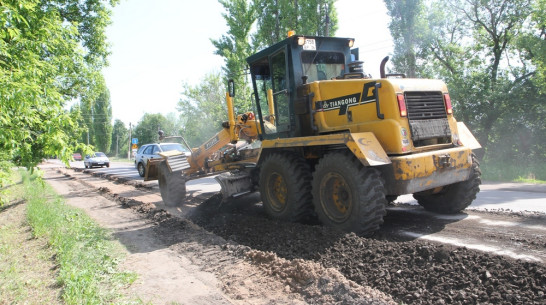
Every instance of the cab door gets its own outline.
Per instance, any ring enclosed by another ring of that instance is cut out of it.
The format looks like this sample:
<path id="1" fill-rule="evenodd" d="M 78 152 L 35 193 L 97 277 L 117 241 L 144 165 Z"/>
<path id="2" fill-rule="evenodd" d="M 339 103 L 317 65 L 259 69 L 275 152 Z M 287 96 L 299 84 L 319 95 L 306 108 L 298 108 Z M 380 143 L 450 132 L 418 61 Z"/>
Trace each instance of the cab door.
<path id="1" fill-rule="evenodd" d="M 256 58 L 249 62 L 252 81 L 254 88 L 254 96 L 260 125 L 259 134 L 260 139 L 272 139 L 289 137 L 292 130 L 293 119 L 291 117 L 290 100 L 291 88 L 289 76 L 287 49 L 286 44 L 274 51 Z"/>
<path id="2" fill-rule="evenodd" d="M 290 110 L 290 88 L 286 49 L 286 47 L 271 55 L 269 59 L 272 83 L 272 92 L 274 104 L 275 122 L 277 137 L 287 137 L 288 133 L 291 129 Z"/>

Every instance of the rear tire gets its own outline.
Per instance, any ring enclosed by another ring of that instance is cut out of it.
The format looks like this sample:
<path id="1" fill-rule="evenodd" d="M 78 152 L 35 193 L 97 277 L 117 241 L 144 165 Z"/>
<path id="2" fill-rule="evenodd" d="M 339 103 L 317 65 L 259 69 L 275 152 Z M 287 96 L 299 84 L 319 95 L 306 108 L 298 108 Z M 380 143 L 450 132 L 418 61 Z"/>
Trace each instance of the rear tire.
<path id="1" fill-rule="evenodd" d="M 320 221 L 325 225 L 337 228 L 344 231 L 351 231 L 363 235 L 369 235 L 378 229 L 383 222 L 383 218 L 386 212 L 385 207 L 386 203 L 384 183 L 379 171 L 370 167 L 365 167 L 350 153 L 335 152 L 328 154 L 321 159 L 315 169 L 312 186 L 313 200 L 316 212 Z"/>
<path id="2" fill-rule="evenodd" d="M 444 214 L 455 214 L 460 212 L 470 205 L 480 190 L 479 186 L 481 183 L 481 171 L 479 168 L 479 162 L 475 154 L 472 154 L 472 171 L 468 180 L 445 186 L 439 193 L 433 193 L 432 190 L 416 193 L 413 196 L 418 202 L 422 206 L 429 211 Z"/>
<path id="3" fill-rule="evenodd" d="M 275 219 L 286 221 L 296 222 L 306 220 L 313 216 L 313 211 L 311 189 L 311 181 L 312 177 L 310 167 L 304 159 L 294 154 L 288 153 L 283 154 L 275 153 L 266 157 L 261 166 L 259 177 L 259 187 L 264 209 L 269 216 Z"/>
<path id="4" fill-rule="evenodd" d="M 161 196 L 166 206 L 176 206 L 180 205 L 185 197 L 186 191 L 185 177 L 183 176 L 181 171 L 174 172 L 170 172 L 170 171 L 165 161 L 160 163 L 158 170 L 159 170 L 158 180 Z"/>
<path id="5" fill-rule="evenodd" d="M 143 164 L 142 163 L 138 163 L 137 168 L 138 172 L 140 177 L 144 177 L 145 175 L 145 168 Z"/>

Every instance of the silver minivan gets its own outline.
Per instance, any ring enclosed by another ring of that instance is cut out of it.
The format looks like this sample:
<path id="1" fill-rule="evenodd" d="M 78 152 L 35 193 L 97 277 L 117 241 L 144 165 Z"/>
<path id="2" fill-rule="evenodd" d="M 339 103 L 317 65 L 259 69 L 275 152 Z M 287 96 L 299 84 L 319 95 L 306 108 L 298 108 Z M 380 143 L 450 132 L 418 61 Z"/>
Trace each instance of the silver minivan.
<path id="1" fill-rule="evenodd" d="M 135 168 L 137 169 L 140 176 L 144 178 L 147 163 L 149 159 L 162 158 L 158 153 L 166 151 L 175 150 L 185 152 L 187 156 L 191 153 L 179 143 L 155 143 L 144 145 L 139 148 L 135 156 Z"/>

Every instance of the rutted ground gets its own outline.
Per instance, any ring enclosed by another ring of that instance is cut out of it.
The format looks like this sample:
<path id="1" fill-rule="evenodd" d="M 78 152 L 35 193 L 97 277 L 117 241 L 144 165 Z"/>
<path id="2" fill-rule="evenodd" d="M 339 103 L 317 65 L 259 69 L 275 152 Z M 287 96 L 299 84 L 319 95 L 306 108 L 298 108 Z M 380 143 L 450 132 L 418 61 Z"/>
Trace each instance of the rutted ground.
<path id="1" fill-rule="evenodd" d="M 546 219 L 542 216 L 490 214 L 481 212 L 468 212 L 466 219 L 441 219 L 429 214 L 402 214 L 397 208 L 389 210 L 384 227 L 371 239 L 334 231 L 320 226 L 273 222 L 265 216 L 255 196 L 249 196 L 236 204 L 220 206 L 217 197 L 210 194 L 195 194 L 189 197 L 182 214 L 178 209 L 162 210 L 160 199 L 155 191 L 116 183 L 70 170 L 63 170 L 69 175 L 97 188 L 106 196 L 142 213 L 154 222 L 151 231 L 167 247 L 190 261 L 201 270 L 215 275 L 223 292 L 231 302 L 254 303 L 392 303 L 391 299 L 378 291 L 392 296 L 395 302 L 410 304 L 546 304 L 546 281 L 544 224 Z M 421 240 L 400 232 L 412 232 L 432 237 L 444 232 L 465 242 L 470 237 L 477 242 L 489 239 L 501 249 L 508 244 L 515 253 L 524 252 L 537 259 L 517 260 L 505 255 L 488 254 L 478 250 Z M 491 221 L 498 222 L 491 228 Z"/>
<path id="2" fill-rule="evenodd" d="M 67 188 L 63 191 L 69 199 L 81 198 L 76 205 L 84 209 L 105 226 L 113 230 L 115 235 L 128 249 L 129 255 L 126 267 L 141 275 L 135 287 L 131 287 L 126 293 L 137 296 L 146 302 L 161 304 L 174 302 L 184 304 L 286 304 L 327 303 L 396 304 L 391 298 L 376 290 L 362 286 L 348 280 L 335 269 L 328 269 L 317 263 L 308 261 L 290 261 L 279 258 L 273 254 L 252 249 L 208 232 L 188 219 L 175 217 L 161 208 L 161 197 L 143 187 L 121 184 L 65 169 L 55 170 L 46 170 L 46 180 L 58 189 Z M 207 199 L 198 195 L 189 197 L 187 204 L 191 207 L 201 207 L 194 203 Z"/>

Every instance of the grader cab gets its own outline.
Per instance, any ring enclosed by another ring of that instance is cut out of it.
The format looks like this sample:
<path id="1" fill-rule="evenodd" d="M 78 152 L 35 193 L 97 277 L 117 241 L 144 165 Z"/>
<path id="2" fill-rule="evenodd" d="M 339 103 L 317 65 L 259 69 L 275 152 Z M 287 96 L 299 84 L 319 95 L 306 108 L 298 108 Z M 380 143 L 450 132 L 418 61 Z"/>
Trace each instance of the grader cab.
<path id="1" fill-rule="evenodd" d="M 470 205 L 479 190 L 480 172 L 478 163 L 473 151 L 481 147 L 464 124 L 456 121 L 446 85 L 439 80 L 405 78 L 401 75 L 387 75 L 381 63 L 381 78 L 373 79 L 365 74 L 357 52 L 351 49 L 354 39 L 344 38 L 304 36 L 292 36 L 247 58 L 253 85 L 256 113 L 248 113 L 234 117 L 230 93 L 226 96 L 228 101 L 229 121 L 223 124 L 220 134 L 227 133 L 222 146 L 243 139 L 249 144 L 240 149 L 235 145 L 230 153 L 216 158 L 208 158 L 215 153 L 212 142 L 217 142 L 215 137 L 193 152 L 185 169 L 175 175 L 190 178 L 199 172 L 225 172 L 217 177 L 225 198 L 259 190 L 265 211 L 273 218 L 297 222 L 316 215 L 323 224 L 363 234 L 367 234 L 377 230 L 382 223 L 386 204 L 402 194 L 412 194 L 425 209 L 442 213 L 456 213 Z M 172 189 L 177 187 L 168 179 L 160 179 L 160 187 Z M 207 159 L 201 164 L 191 161 L 208 151 Z M 164 171 L 164 176 L 172 175 L 173 171 Z"/>

